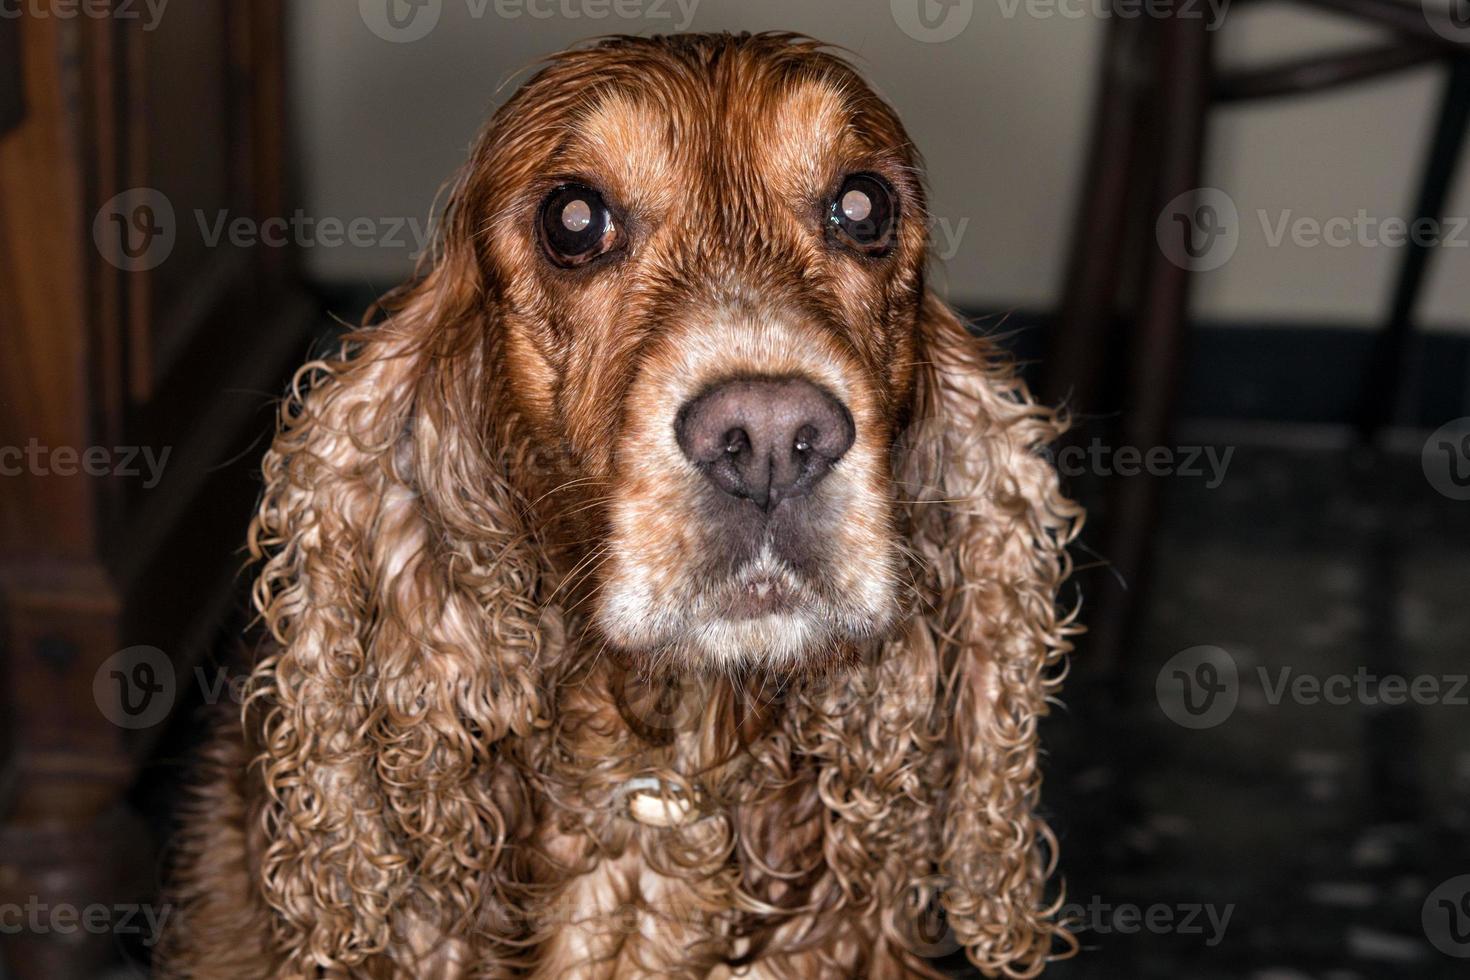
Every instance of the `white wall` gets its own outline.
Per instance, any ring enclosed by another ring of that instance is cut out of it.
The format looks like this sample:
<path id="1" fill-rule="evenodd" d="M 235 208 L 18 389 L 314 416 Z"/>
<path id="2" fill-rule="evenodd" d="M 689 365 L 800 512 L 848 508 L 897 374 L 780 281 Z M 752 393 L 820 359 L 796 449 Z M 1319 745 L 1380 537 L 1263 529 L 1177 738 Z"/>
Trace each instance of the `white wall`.
<path id="1" fill-rule="evenodd" d="M 897 13 L 929 0 L 427 0 L 442 9 L 434 30 L 413 43 L 392 43 L 375 35 L 360 12 L 386 0 L 307 0 L 293 5 L 294 81 L 306 211 L 316 216 L 423 219 L 439 185 L 460 162 L 486 113 L 514 90 L 512 73 L 581 38 L 604 33 L 662 33 L 685 25 L 694 30 L 794 29 L 847 47 L 874 85 L 896 106 L 930 165 L 933 211 L 959 243 L 938 279 L 956 304 L 1045 308 L 1054 303 L 1080 171 L 1102 24 L 1093 13 L 1065 16 L 1055 9 L 1090 10 L 1101 0 L 959 0 L 958 16 L 972 3 L 973 15 L 958 36 L 938 44 L 917 41 L 899 27 Z M 1206 183 L 1228 190 L 1241 212 L 1240 247 L 1226 266 L 1201 275 L 1198 309 L 1207 318 L 1372 324 L 1385 305 L 1400 250 L 1386 247 L 1270 246 L 1259 212 L 1273 225 L 1286 208 L 1296 217 L 1404 216 L 1412 203 L 1414 176 L 1429 133 L 1438 87 L 1430 71 L 1321 96 L 1216 111 Z M 1223 31 L 1223 58 L 1232 65 L 1327 46 L 1363 36 L 1317 14 L 1243 11 Z M 1429 327 L 1470 329 L 1470 228 L 1440 254 L 1422 314 Z M 410 268 L 408 247 L 318 249 L 308 252 L 309 270 L 321 278 L 390 286 Z M 1449 213 L 1470 216 L 1470 166 L 1465 166 Z M 645 11 L 641 19 L 619 18 L 617 9 Z"/>

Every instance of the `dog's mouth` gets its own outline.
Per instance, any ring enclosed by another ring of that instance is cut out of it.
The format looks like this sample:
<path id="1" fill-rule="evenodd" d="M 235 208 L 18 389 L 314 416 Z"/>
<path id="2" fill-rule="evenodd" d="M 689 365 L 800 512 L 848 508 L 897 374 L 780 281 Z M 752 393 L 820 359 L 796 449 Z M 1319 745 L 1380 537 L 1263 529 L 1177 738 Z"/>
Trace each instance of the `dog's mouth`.
<path id="1" fill-rule="evenodd" d="M 733 570 L 688 573 L 682 594 L 649 595 L 615 580 L 609 584 L 601 618 L 606 635 L 618 648 L 707 664 L 760 663 L 770 666 L 791 665 L 818 655 L 840 641 L 854 641 L 885 626 L 886 616 L 862 603 L 844 600 L 823 577 L 814 579 L 766 547 Z"/>
<path id="2" fill-rule="evenodd" d="M 747 565 L 723 587 L 715 590 L 714 601 L 710 604 L 715 615 L 722 619 L 734 621 L 749 620 L 768 616 L 791 615 L 813 604 L 814 598 L 809 595 L 809 590 L 787 565 L 764 557 Z"/>
<path id="3" fill-rule="evenodd" d="M 797 600 L 796 592 L 779 579 L 760 577 L 736 587 L 722 611 L 723 617 L 732 620 L 751 619 L 763 616 L 792 612 Z"/>

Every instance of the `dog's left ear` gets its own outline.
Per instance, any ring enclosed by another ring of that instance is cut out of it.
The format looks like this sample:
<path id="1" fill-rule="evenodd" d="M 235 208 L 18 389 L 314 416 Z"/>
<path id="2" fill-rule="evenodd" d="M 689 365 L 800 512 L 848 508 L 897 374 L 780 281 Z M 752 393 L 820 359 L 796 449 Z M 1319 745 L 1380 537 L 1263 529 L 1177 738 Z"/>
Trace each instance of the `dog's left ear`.
<path id="1" fill-rule="evenodd" d="M 938 717 L 952 755 L 935 827 L 943 906 L 950 926 L 974 964 L 988 976 L 1032 977 L 1051 959 L 1070 954 L 1077 944 L 1056 917 L 1062 898 L 1047 899 L 1047 884 L 1056 860 L 1056 839 L 1037 811 L 1039 801 L 1038 722 L 1060 682 L 1075 616 L 1057 612 L 1057 590 L 1071 569 L 1065 547 L 1081 526 L 1081 510 L 1060 493 L 1056 472 L 1043 451 L 1066 427 L 1058 414 L 1035 403 L 1011 361 L 993 342 L 973 335 L 941 301 L 928 294 L 921 315 L 914 420 L 906 436 L 899 477 L 912 503 L 912 544 L 924 567 L 930 609 L 922 618 L 938 657 Z"/>

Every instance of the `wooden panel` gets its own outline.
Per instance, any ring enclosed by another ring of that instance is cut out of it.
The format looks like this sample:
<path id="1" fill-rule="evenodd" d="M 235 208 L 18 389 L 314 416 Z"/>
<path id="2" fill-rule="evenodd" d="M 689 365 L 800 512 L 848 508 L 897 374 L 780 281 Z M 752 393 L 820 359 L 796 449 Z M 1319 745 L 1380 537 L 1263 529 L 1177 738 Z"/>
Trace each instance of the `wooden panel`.
<path id="1" fill-rule="evenodd" d="M 24 114 L 24 92 L 19 56 L 20 47 L 19 38 L 20 25 L 18 19 L 0 19 L 0 136 L 18 124 Z"/>
<path id="2" fill-rule="evenodd" d="M 92 551 L 96 530 L 93 505 L 99 482 L 82 474 L 60 475 L 53 454 L 60 449 L 83 451 L 90 443 L 85 271 L 91 249 L 74 230 L 91 227 L 80 206 L 82 177 L 71 150 L 77 121 L 63 93 L 76 86 L 75 75 L 63 71 L 66 37 L 58 19 L 25 20 L 22 63 L 31 108 L 21 125 L 0 140 L 0 308 L 0 335 L 5 341 L 0 366 L 0 466 L 4 466 L 5 505 L 0 508 L 0 554 L 22 562 L 39 555 L 85 557 Z"/>
<path id="3" fill-rule="evenodd" d="M 150 272 L 148 305 L 133 308 L 137 397 L 150 397 L 165 374 L 173 368 L 180 352 L 238 279 L 245 265 L 224 240 L 211 241 L 216 221 L 221 213 L 238 217 L 251 179 L 235 165 L 234 145 L 248 137 L 240 125 L 227 58 L 230 46 L 226 0 L 192 0 L 187 4 L 173 4 L 154 32 L 129 34 L 129 53 L 142 89 L 129 113 L 128 136 L 133 145 L 131 185 L 156 189 L 171 205 L 176 236 L 169 258 Z"/>
<path id="4" fill-rule="evenodd" d="M 193 463 L 241 453 L 243 445 L 215 446 L 234 430 L 226 426 L 205 432 L 198 422 L 215 401 L 234 400 L 234 421 L 250 415 L 266 399 L 261 392 L 220 387 L 229 375 L 273 354 L 274 336 L 262 336 L 258 326 L 287 289 L 289 250 L 263 247 L 241 249 L 214 238 L 218 221 L 281 213 L 283 91 L 280 84 L 280 3 L 270 0 L 244 5 L 215 0 L 198 0 L 186 7 L 172 6 L 155 31 L 113 30 L 107 43 L 120 70 L 114 93 L 98 92 L 98 105 L 115 104 L 114 136 L 115 147 L 99 140 L 99 207 L 116 192 L 138 187 L 143 213 L 130 209 L 121 221 L 129 227 L 167 222 L 168 236 L 159 254 L 145 258 L 140 269 L 100 269 L 99 318 L 118 323 L 101 328 L 98 344 L 125 337 L 126 392 L 117 428 L 120 441 L 171 453 L 166 480 L 197 484 L 196 477 L 184 475 Z M 128 527 L 176 488 L 152 489 L 137 481 L 119 486 L 124 496 L 112 515 Z M 109 542 L 108 549 L 134 564 L 143 562 L 127 534 Z M 104 370 L 99 384 L 110 383 L 112 372 Z"/>
<path id="5" fill-rule="evenodd" d="M 155 883 L 128 870 L 130 857 L 152 865 L 123 799 L 181 696 L 142 703 L 153 680 L 172 675 L 180 685 L 210 646 L 228 605 L 240 598 L 240 547 L 258 487 L 258 459 L 271 427 L 271 403 L 300 359 L 313 312 L 294 280 L 289 250 L 213 247 L 201 237 L 194 213 L 259 216 L 284 213 L 281 0 L 194 0 L 171 6 L 153 33 L 121 18 L 0 17 L 0 45 L 19 39 L 27 113 L 0 141 L 0 493 L 0 875 L 0 904 L 35 894 L 49 901 L 94 900 L 128 881 Z M 45 934 L 0 946 L 0 974 L 21 979 L 92 975 L 110 944 Z M 159 195 L 174 209 L 175 248 L 160 262 L 149 254 Z M 115 468 L 107 476 L 89 475 L 80 464 L 88 452 Z M 154 647 L 146 670 L 125 658 Z M 156 702 L 164 713 L 138 723 Z M 0 80 L 14 63 L 0 55 Z"/>

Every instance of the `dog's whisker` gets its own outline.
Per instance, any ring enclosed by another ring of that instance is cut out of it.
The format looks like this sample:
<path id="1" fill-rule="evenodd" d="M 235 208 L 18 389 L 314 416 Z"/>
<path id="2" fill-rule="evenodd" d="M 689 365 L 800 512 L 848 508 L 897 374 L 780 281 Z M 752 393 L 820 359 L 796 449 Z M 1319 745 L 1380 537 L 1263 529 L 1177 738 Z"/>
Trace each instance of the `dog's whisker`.
<path id="1" fill-rule="evenodd" d="M 593 563 L 599 564 L 607 558 L 614 557 L 611 548 L 605 544 L 591 550 L 564 576 L 559 584 L 545 600 L 545 604 L 550 604 L 565 590 L 571 587 L 576 580 L 579 571 Z"/>
<path id="2" fill-rule="evenodd" d="M 535 506 L 548 497 L 576 486 L 600 482 L 601 478 L 591 476 L 587 477 L 577 478 L 569 480 L 558 486 L 546 491 L 531 501 L 531 505 Z"/>

